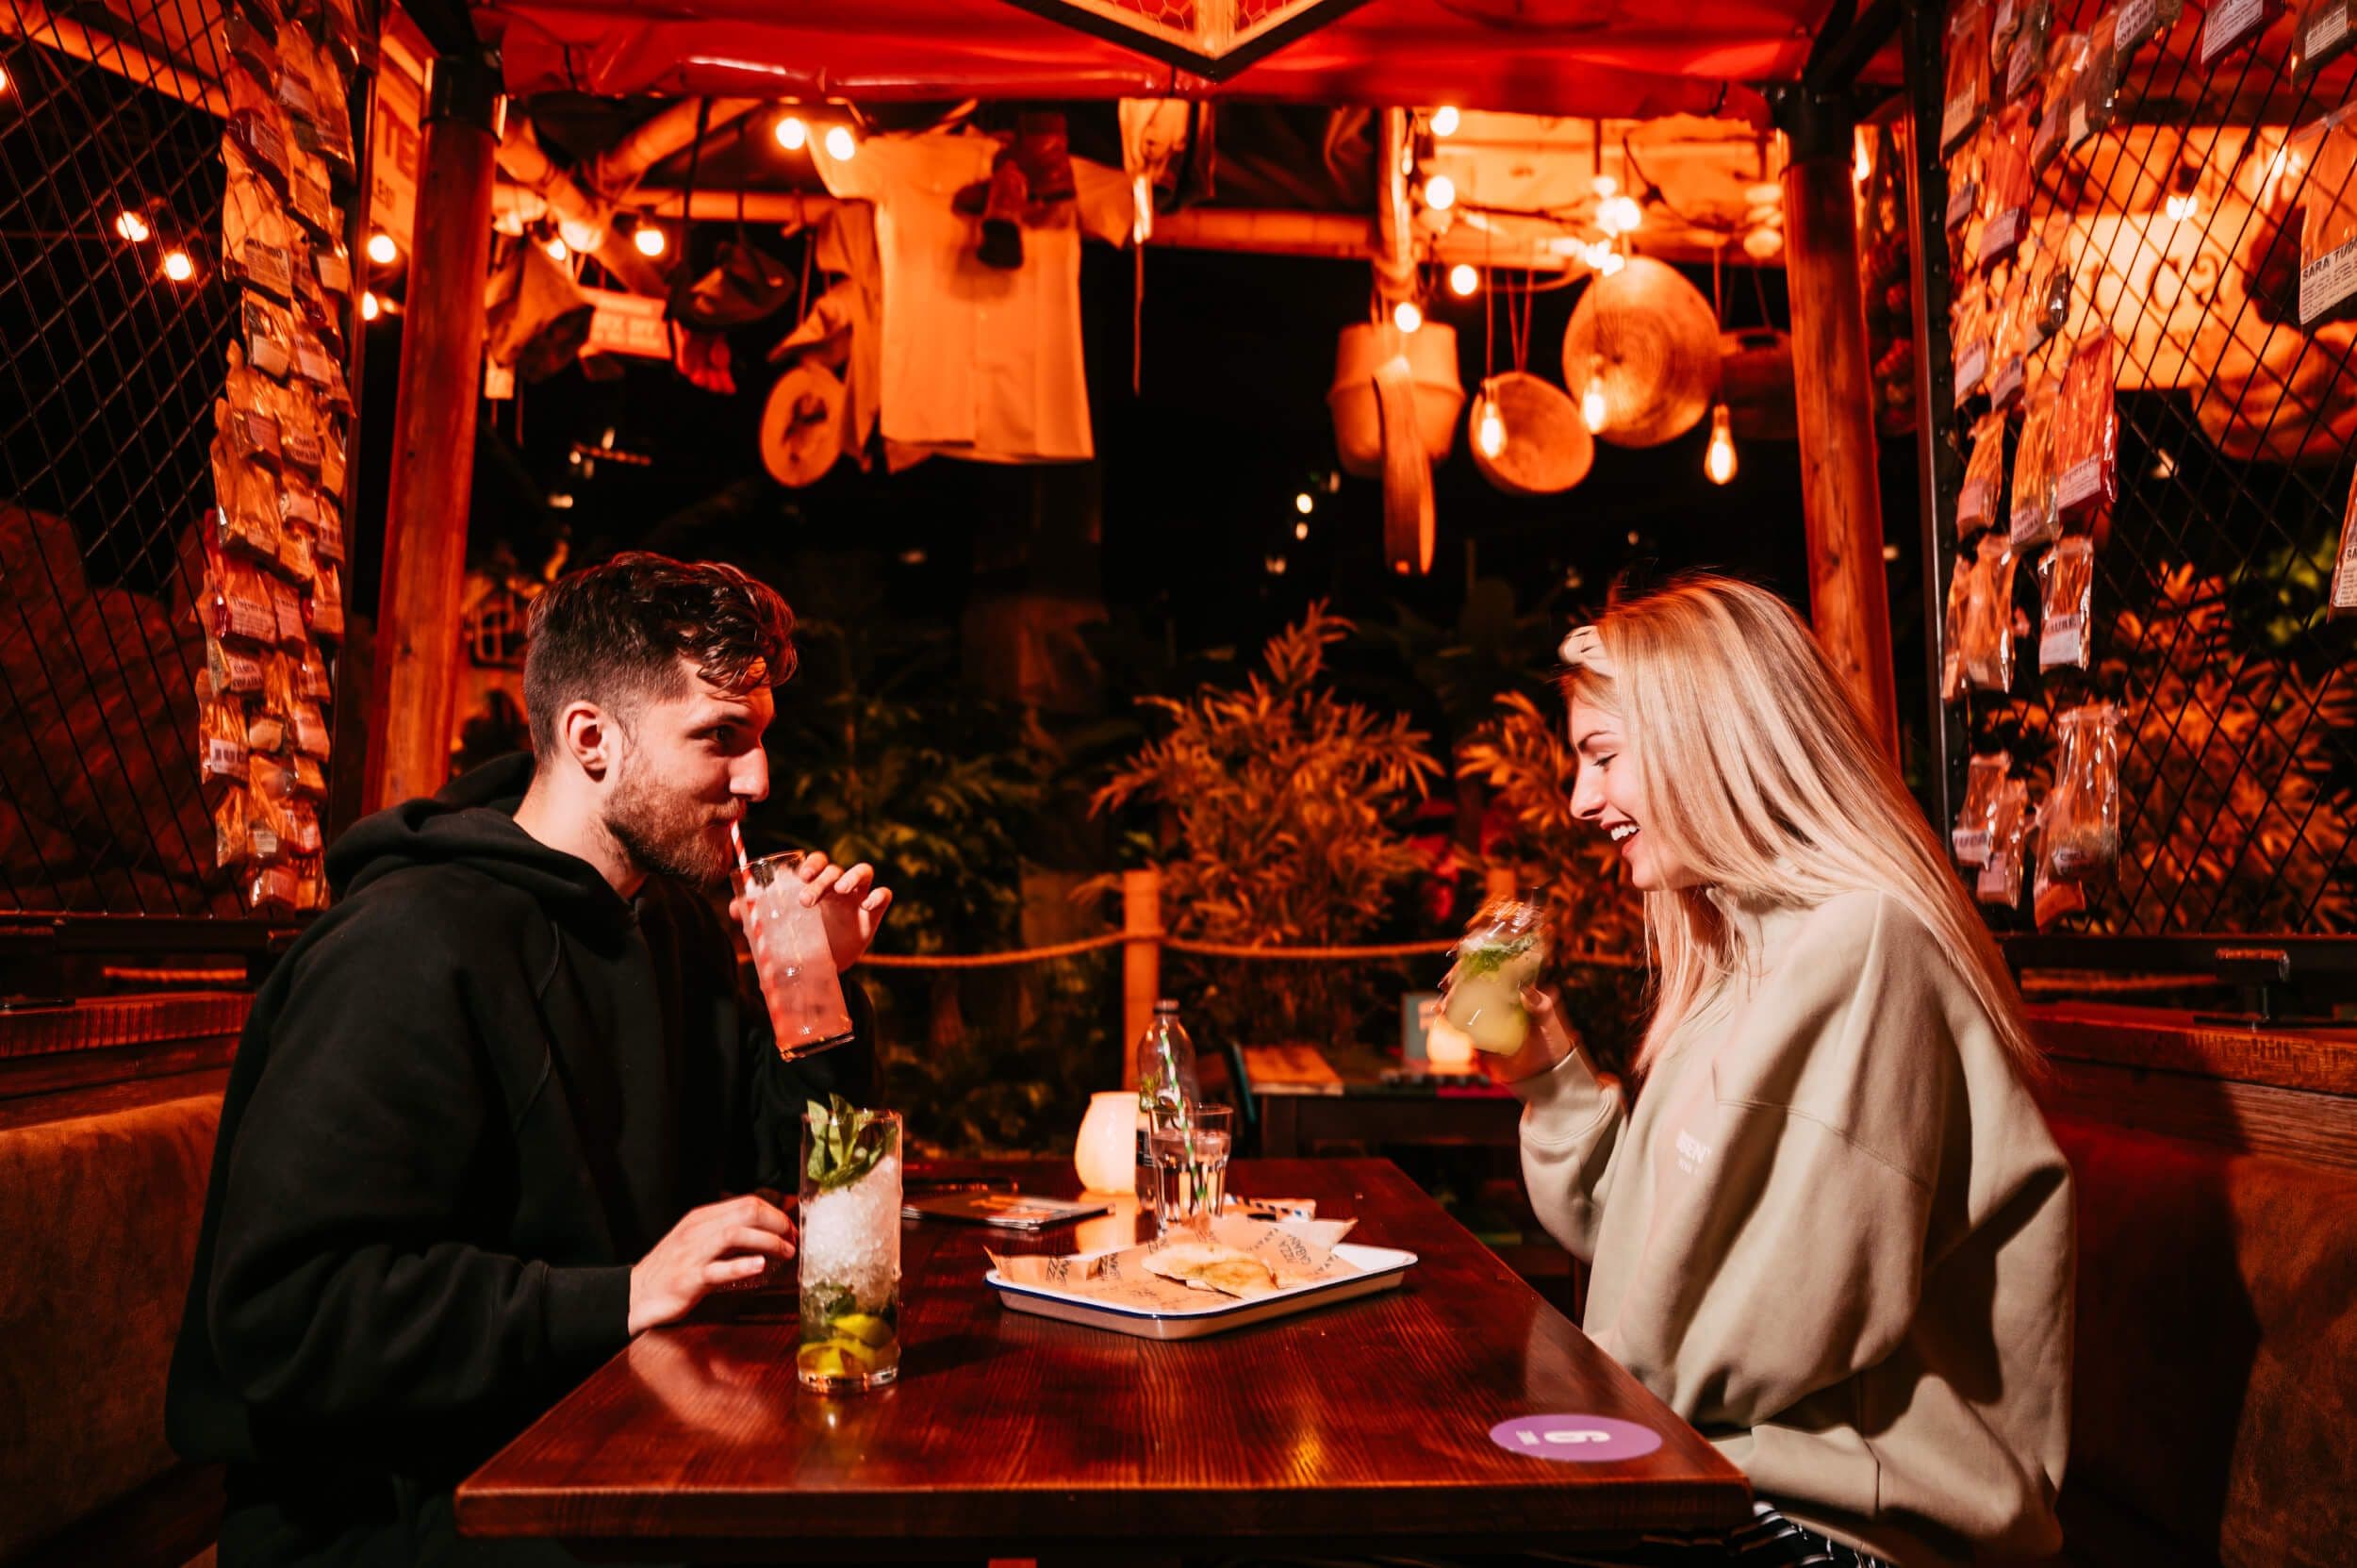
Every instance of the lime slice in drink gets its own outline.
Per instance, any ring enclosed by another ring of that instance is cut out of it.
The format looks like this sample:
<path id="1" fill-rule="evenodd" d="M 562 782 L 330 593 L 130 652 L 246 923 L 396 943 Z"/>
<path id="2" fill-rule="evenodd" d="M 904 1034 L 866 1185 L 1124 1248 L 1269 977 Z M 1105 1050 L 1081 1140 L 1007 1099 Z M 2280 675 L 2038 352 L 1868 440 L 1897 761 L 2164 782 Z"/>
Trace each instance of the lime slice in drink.
<path id="1" fill-rule="evenodd" d="M 866 1346 L 881 1346 L 890 1342 L 896 1333 L 892 1324 L 882 1317 L 869 1313 L 850 1312 L 833 1319 L 830 1328 L 834 1336 L 856 1342 Z"/>
<path id="2" fill-rule="evenodd" d="M 801 1345 L 797 1357 L 798 1373 L 810 1376 L 839 1378 L 854 1376 L 866 1369 L 850 1363 L 845 1354 L 844 1346 L 838 1342 Z"/>

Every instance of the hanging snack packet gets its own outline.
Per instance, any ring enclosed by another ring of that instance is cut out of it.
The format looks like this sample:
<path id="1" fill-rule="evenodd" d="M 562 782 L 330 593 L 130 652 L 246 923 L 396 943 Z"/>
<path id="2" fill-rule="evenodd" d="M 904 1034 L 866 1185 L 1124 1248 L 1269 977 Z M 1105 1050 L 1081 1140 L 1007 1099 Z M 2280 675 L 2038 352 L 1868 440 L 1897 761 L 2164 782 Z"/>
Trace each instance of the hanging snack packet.
<path id="1" fill-rule="evenodd" d="M 2336 564 L 2331 582 L 2328 615 L 2331 619 L 2357 614 L 2357 476 L 2353 476 L 2349 497 L 2345 505 L 2345 515 Z"/>
<path id="2" fill-rule="evenodd" d="M 1963 612 L 1959 649 L 1962 681 L 1967 687 L 2001 693 L 2011 689 L 2014 668 L 2013 595 L 2016 562 L 2009 541 L 2003 534 L 1991 533 L 1981 536 L 1976 551 L 1977 567 Z"/>
<path id="3" fill-rule="evenodd" d="M 2020 256 L 2023 283 L 2019 305 L 2020 346 L 2025 356 L 2035 353 L 2068 325 L 2072 281 L 2067 247 L 2066 234 L 2036 237 L 2025 245 Z"/>
<path id="4" fill-rule="evenodd" d="M 215 401 L 216 443 L 230 460 L 275 471 L 283 462 L 281 428 L 267 410 L 272 401 L 254 382 L 266 388 L 270 384 L 256 372 L 237 365 L 238 349 L 232 344 L 233 366 L 225 397 Z M 216 453 L 214 460 L 217 493 L 223 488 L 222 454 Z"/>
<path id="5" fill-rule="evenodd" d="M 2123 75 L 2123 64 L 2117 41 L 2118 12 L 2106 10 L 2090 29 L 2085 59 L 2077 75 L 2068 109 L 2065 141 L 2068 150 L 2075 151 L 2110 127 L 2116 118 Z"/>
<path id="6" fill-rule="evenodd" d="M 231 109 L 223 129 L 231 143 L 243 154 L 253 171 L 271 185 L 282 198 L 287 194 L 290 154 L 281 111 L 272 90 L 244 71 L 227 73 L 223 80 Z"/>
<path id="7" fill-rule="evenodd" d="M 2075 344 L 2062 380 L 2056 415 L 2054 444 L 2058 507 L 2063 523 L 2069 526 L 2111 506 L 2117 499 L 2118 424 L 2113 371 L 2113 339 L 2108 330 L 2098 329 Z"/>
<path id="8" fill-rule="evenodd" d="M 2357 35 L 2357 0 L 2301 0 L 2294 29 L 2294 77 L 2304 82 L 2312 77 L 2325 65 L 2348 49 Z"/>
<path id="9" fill-rule="evenodd" d="M 225 9 L 222 14 L 218 33 L 218 47 L 235 61 L 257 87 L 272 89 L 281 67 L 280 57 L 270 36 L 249 18 Z"/>
<path id="10" fill-rule="evenodd" d="M 276 488 L 269 472 L 257 464 L 239 457 L 228 433 L 218 433 L 208 447 L 218 503 L 213 514 L 213 537 L 223 548 L 254 558 L 275 559 L 279 543 L 276 512 Z"/>
<path id="11" fill-rule="evenodd" d="M 313 269 L 321 287 L 330 293 L 348 298 L 352 290 L 352 272 L 349 253 L 339 238 L 324 243 L 315 243 L 310 250 Z"/>
<path id="12" fill-rule="evenodd" d="M 2283 11 L 2283 0 L 2214 0 L 2205 14 L 2199 42 L 2199 58 L 2201 69 L 2207 72 L 2220 57 L 2258 38 Z"/>
<path id="13" fill-rule="evenodd" d="M 298 701 L 293 707 L 291 718 L 292 737 L 296 750 L 305 755 L 324 762 L 330 754 L 330 734 L 321 709 L 314 702 Z"/>
<path id="14" fill-rule="evenodd" d="M 1941 128 L 1941 153 L 1950 154 L 1969 137 L 1987 110 L 1990 86 L 1989 41 L 1993 18 L 1989 8 L 1979 0 L 1957 0 L 1949 12 L 1948 69 Z"/>
<path id="15" fill-rule="evenodd" d="M 332 691 L 324 655 L 316 644 L 308 644 L 301 651 L 288 655 L 293 666 L 292 682 L 295 695 L 303 701 L 324 703 L 332 698 Z"/>
<path id="16" fill-rule="evenodd" d="M 317 517 L 311 526 L 313 553 L 317 560 L 340 565 L 345 561 L 344 537 L 340 508 L 334 498 L 323 493 L 313 492 Z"/>
<path id="17" fill-rule="evenodd" d="M 250 848 L 249 805 L 246 789 L 240 784 L 223 788 L 211 813 L 216 836 L 214 842 L 215 868 L 223 870 L 235 868 L 245 860 Z"/>
<path id="18" fill-rule="evenodd" d="M 2063 32 L 2050 39 L 2044 74 L 2039 92 L 2039 119 L 2032 142 L 2033 173 L 2042 173 L 2063 148 L 2069 119 L 2069 108 L 2089 51 L 2087 35 Z"/>
<path id="19" fill-rule="evenodd" d="M 208 634 L 206 644 L 206 675 L 211 691 L 240 698 L 258 695 L 264 690 L 266 677 L 259 658 L 250 652 L 223 642 Z M 209 600 L 212 591 L 209 577 L 206 595 Z"/>
<path id="20" fill-rule="evenodd" d="M 287 846 L 298 857 L 317 856 L 322 849 L 322 838 L 314 806 L 308 801 L 299 798 L 289 801 L 283 810 L 287 828 Z"/>
<path id="21" fill-rule="evenodd" d="M 306 609 L 312 632 L 322 641 L 341 641 L 345 628 L 343 598 L 339 571 L 322 562 L 318 567 L 317 579 L 306 601 Z"/>
<path id="22" fill-rule="evenodd" d="M 1980 569 L 1978 555 L 1968 553 L 1959 557 L 1953 568 L 1944 611 L 1940 692 L 1943 701 L 1953 702 L 1961 699 L 1965 692 L 1962 648 L 1967 609 L 1975 596 L 1974 580 Z"/>
<path id="23" fill-rule="evenodd" d="M 2026 313 L 2023 306 L 2025 274 L 2022 267 L 2000 262 L 1997 282 L 2002 279 L 1991 324 L 1991 368 L 1988 378 L 1992 408 L 2007 411 L 2020 402 L 2027 372 Z"/>
<path id="24" fill-rule="evenodd" d="M 2041 857 L 2055 881 L 2079 883 L 2102 879 L 2118 861 L 2120 841 L 2118 784 L 2119 713 L 2114 704 L 2100 701 L 2063 711 L 2055 719 L 2059 749 L 2042 837 Z"/>
<path id="25" fill-rule="evenodd" d="M 321 475 L 326 458 L 322 435 L 323 417 L 308 388 L 298 386 L 280 389 L 275 398 L 285 467 L 316 479 Z"/>
<path id="26" fill-rule="evenodd" d="M 1952 847 L 1955 859 L 1964 866 L 1984 866 L 1991 848 L 2000 802 L 2010 773 L 2011 754 L 2001 751 L 1971 756 L 1969 763 L 1965 793 L 1952 834 Z"/>
<path id="27" fill-rule="evenodd" d="M 2022 888 L 2023 849 L 2030 824 L 2027 781 L 2008 780 L 2003 783 L 1995 810 L 1989 846 L 1975 883 L 1975 896 L 1979 902 L 2012 909 L 2019 904 Z"/>
<path id="28" fill-rule="evenodd" d="M 2352 100 L 2292 139 L 2310 142 L 2310 168 L 2305 187 L 2299 288 L 2299 316 L 2303 329 L 2350 315 L 2345 307 L 2357 293 L 2357 100 Z"/>
<path id="29" fill-rule="evenodd" d="M 1945 226 L 1953 235 L 1979 213 L 1988 153 L 1993 136 L 1993 128 L 1986 121 L 1948 161 L 1946 166 L 1949 194 L 1945 214 Z"/>
<path id="30" fill-rule="evenodd" d="M 263 654 L 260 660 L 264 672 L 264 685 L 258 701 L 254 704 L 249 722 L 250 750 L 256 754 L 275 754 L 288 749 L 289 724 L 295 701 L 292 674 L 283 654 Z"/>
<path id="31" fill-rule="evenodd" d="M 295 235 L 270 185 L 259 176 L 233 140 L 223 140 L 225 177 L 223 215 L 223 258 L 225 274 L 284 299 L 292 288 L 292 244 Z"/>
<path id="32" fill-rule="evenodd" d="M 2060 528 L 2053 454 L 2053 440 L 2057 392 L 2053 376 L 2041 374 L 2031 384 L 2026 396 L 2023 427 L 2017 448 L 2011 494 L 2009 536 L 2018 553 L 2059 537 Z"/>
<path id="33" fill-rule="evenodd" d="M 2003 519 L 2004 443 L 2007 415 L 1995 411 L 1978 421 L 1973 427 L 1966 473 L 1959 498 L 1955 527 L 1959 542 L 1998 524 Z"/>
<path id="34" fill-rule="evenodd" d="M 2048 38 L 2054 19 L 2052 0 L 2026 0 L 2021 19 L 2003 61 L 2001 96 L 2009 102 L 2029 99 L 2043 69 Z"/>
<path id="35" fill-rule="evenodd" d="M 285 853 L 291 828 L 285 812 L 297 796 L 292 769 L 277 758 L 255 752 L 249 757 L 248 819 L 249 823 L 249 857 L 257 862 L 272 861 Z"/>
<path id="36" fill-rule="evenodd" d="M 305 798 L 315 800 L 322 798 L 326 791 L 324 776 L 319 760 L 299 752 L 294 759 L 298 788 Z"/>
<path id="37" fill-rule="evenodd" d="M 1985 386 L 1990 356 L 1990 335 L 1985 286 L 1977 275 L 1959 273 L 1956 277 L 1954 298 L 1951 306 L 1953 353 L 1954 403 L 1959 408 Z"/>
<path id="38" fill-rule="evenodd" d="M 2087 670 L 2091 663 L 2094 543 L 2086 535 L 2067 536 L 2040 558 L 2037 569 L 2042 609 L 2038 661 L 2040 670 L 2067 668 Z"/>
<path id="39" fill-rule="evenodd" d="M 1982 201 L 1984 221 L 1977 258 L 1984 271 L 2015 254 L 2028 227 L 2030 206 L 2036 184 L 2030 151 L 2033 135 L 2033 118 L 2028 105 L 2014 105 L 1995 119 L 1986 169 L 1986 185 Z"/>
<path id="40" fill-rule="evenodd" d="M 278 858 L 254 868 L 244 886 L 243 897 L 248 913 L 264 916 L 284 916 L 298 913 L 302 888 L 301 881 L 292 865 Z"/>
<path id="41" fill-rule="evenodd" d="M 242 785 L 246 780 L 248 737 L 242 704 L 233 693 L 206 682 L 200 688 L 198 718 L 201 778 L 208 792 L 224 785 Z"/>
<path id="42" fill-rule="evenodd" d="M 241 301 L 241 319 L 248 362 L 264 374 L 283 380 L 293 358 L 292 323 L 283 307 L 273 305 L 257 294 L 248 292 Z"/>

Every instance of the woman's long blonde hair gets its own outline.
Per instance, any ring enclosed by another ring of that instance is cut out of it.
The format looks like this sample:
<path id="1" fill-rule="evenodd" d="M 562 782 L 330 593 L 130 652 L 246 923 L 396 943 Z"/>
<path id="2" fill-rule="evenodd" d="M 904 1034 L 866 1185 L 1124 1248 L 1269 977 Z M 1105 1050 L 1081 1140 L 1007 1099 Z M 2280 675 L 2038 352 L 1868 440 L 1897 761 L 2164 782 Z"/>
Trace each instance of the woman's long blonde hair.
<path id="1" fill-rule="evenodd" d="M 1636 1064 L 1644 1072 L 1673 1032 L 1706 999 L 1717 976 L 1755 969 L 1757 955 L 1743 951 L 1743 925 L 1726 918 L 1725 900 L 1808 907 L 1845 891 L 1878 891 L 1906 908 L 1935 934 L 1986 1013 L 2010 1057 L 2028 1075 L 2041 1068 L 2009 969 L 1950 866 L 1938 839 L 1817 642 L 1791 609 L 1766 589 L 1726 577 L 1696 573 L 1613 604 L 1595 625 L 1605 660 L 1574 665 L 1564 681 L 1567 697 L 1614 713 L 1643 773 L 1644 829 L 1700 879 L 1703 885 L 1645 895 L 1645 919 L 1656 981 L 1656 1009 Z"/>

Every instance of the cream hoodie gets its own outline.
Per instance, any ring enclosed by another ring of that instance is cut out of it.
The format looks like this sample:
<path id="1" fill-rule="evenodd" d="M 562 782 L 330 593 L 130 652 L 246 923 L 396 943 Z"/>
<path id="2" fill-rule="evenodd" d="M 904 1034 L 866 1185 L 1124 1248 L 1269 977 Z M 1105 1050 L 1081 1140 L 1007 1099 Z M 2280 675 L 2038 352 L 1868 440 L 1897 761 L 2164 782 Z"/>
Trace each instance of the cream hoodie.
<path id="1" fill-rule="evenodd" d="M 1592 1264 L 1585 1325 L 1591 1335 L 1798 1520 L 1908 1568 L 1990 1555 L 2045 1555 L 2061 1543 L 2052 1507 L 2067 1451 L 2074 1248 L 2069 1171 L 1991 1024 L 1933 933 L 1901 905 L 1876 893 L 1850 893 L 1807 909 L 1749 908 L 1761 972 L 1725 982 L 1665 1046 L 1635 1104 L 1575 1052 L 1553 1071 L 1524 1081 L 1523 1162 L 1535 1212 L 1558 1241 Z"/>

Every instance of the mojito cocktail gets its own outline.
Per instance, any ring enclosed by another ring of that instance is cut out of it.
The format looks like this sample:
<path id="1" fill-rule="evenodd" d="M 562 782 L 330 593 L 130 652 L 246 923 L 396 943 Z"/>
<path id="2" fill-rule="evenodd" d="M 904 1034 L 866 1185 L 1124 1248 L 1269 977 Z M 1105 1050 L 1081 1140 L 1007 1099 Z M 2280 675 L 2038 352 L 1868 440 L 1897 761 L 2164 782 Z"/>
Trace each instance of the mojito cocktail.
<path id="1" fill-rule="evenodd" d="M 827 1107 L 812 1103 L 806 1112 L 800 1192 L 799 1380 L 807 1388 L 826 1394 L 854 1394 L 889 1383 L 897 1377 L 899 1356 L 902 1121 L 897 1113 L 858 1110 L 835 1096 Z"/>

